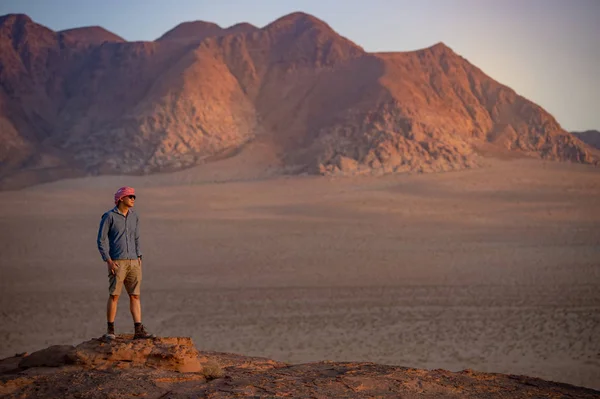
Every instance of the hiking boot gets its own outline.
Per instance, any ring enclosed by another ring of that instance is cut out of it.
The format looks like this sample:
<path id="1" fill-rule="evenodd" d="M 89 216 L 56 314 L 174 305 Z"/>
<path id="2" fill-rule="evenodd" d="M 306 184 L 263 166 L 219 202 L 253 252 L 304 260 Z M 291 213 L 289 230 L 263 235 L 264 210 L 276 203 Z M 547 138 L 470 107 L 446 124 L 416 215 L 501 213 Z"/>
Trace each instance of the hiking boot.
<path id="1" fill-rule="evenodd" d="M 156 338 L 156 336 L 155 335 L 148 332 L 147 332 L 142 324 L 138 325 L 140 326 L 135 326 L 135 331 L 133 339 L 149 339 Z"/>
<path id="2" fill-rule="evenodd" d="M 114 329 L 114 325 L 111 326 L 109 326 L 108 325 L 106 334 L 104 334 L 103 338 L 110 341 L 110 340 L 114 340 L 116 337 Z"/>

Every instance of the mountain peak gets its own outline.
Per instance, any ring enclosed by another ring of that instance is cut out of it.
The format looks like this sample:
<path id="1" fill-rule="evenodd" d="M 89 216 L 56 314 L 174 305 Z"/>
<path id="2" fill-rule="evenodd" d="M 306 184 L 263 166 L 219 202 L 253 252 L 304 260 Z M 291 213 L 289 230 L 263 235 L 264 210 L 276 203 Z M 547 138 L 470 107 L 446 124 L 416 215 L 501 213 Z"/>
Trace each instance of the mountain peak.
<path id="1" fill-rule="evenodd" d="M 257 27 L 249 23 L 245 22 L 240 22 L 242 23 L 237 23 L 229 27 L 228 29 L 258 29 Z"/>
<path id="2" fill-rule="evenodd" d="M 339 62 L 355 58 L 364 54 L 363 49 L 348 39 L 342 36 L 335 31 L 325 22 L 311 15 L 301 12 L 294 12 L 278 19 L 262 28 L 274 41 L 276 50 L 276 58 L 283 63 L 298 65 L 303 64 L 314 66 L 331 66 Z"/>
<path id="3" fill-rule="evenodd" d="M 214 36 L 219 34 L 225 30 L 215 23 L 199 20 L 195 21 L 190 21 L 181 23 L 161 36 L 157 41 L 170 40 L 200 40 L 208 36 Z"/>
<path id="4" fill-rule="evenodd" d="M 423 51 L 427 51 L 432 53 L 435 55 L 440 55 L 444 54 L 449 55 L 456 55 L 456 53 L 448 46 L 444 43 L 443 42 L 439 42 L 435 44 L 422 50 Z"/>
<path id="5" fill-rule="evenodd" d="M 5 24 L 20 24 L 33 23 L 33 21 L 28 15 L 24 14 L 6 14 L 8 15 L 0 16 L 0 26 L 3 26 Z"/>
<path id="6" fill-rule="evenodd" d="M 265 29 L 283 29 L 288 28 L 294 26 L 297 30 L 300 28 L 305 28 L 302 30 L 312 27 L 320 27 L 325 28 L 329 30 L 333 30 L 328 24 L 321 20 L 309 14 L 302 12 L 295 12 L 290 14 L 289 14 L 282 17 L 265 26 Z"/>
<path id="7" fill-rule="evenodd" d="M 324 22 L 310 14 L 304 12 L 298 11 L 296 11 L 281 17 L 277 20 L 283 20 L 296 21 L 300 20 L 318 22 L 324 23 Z"/>
<path id="8" fill-rule="evenodd" d="M 208 37 L 222 36 L 230 34 L 246 33 L 258 30 L 258 28 L 251 24 L 244 22 L 233 25 L 225 29 L 215 23 L 198 20 L 198 21 L 185 22 L 180 24 L 160 37 L 157 41 L 170 40 L 202 40 Z"/>
<path id="9" fill-rule="evenodd" d="M 197 20 L 195 21 L 190 21 L 181 23 L 174 28 L 176 29 L 182 27 L 192 27 L 210 29 L 218 28 L 219 29 L 223 29 L 221 26 L 215 23 L 209 21 Z"/>
<path id="10" fill-rule="evenodd" d="M 429 47 L 432 49 L 441 50 L 448 50 L 452 51 L 450 47 L 448 46 L 443 42 L 439 42 Z"/>
<path id="11" fill-rule="evenodd" d="M 18 49 L 23 42 L 28 42 L 38 48 L 52 46 L 56 45 L 56 33 L 50 29 L 33 21 L 30 17 L 24 14 L 9 14 L 0 17 L 0 39 L 9 40 L 13 48 Z"/>
<path id="12" fill-rule="evenodd" d="M 230 34 L 249 33 L 260 30 L 259 29 L 259 28 L 249 23 L 245 22 L 241 22 L 231 26 L 224 30 L 223 34 Z"/>
<path id="13" fill-rule="evenodd" d="M 75 41 L 91 44 L 101 44 L 104 42 L 125 42 L 125 39 L 99 26 L 91 26 L 87 27 L 75 28 L 57 32 Z"/>

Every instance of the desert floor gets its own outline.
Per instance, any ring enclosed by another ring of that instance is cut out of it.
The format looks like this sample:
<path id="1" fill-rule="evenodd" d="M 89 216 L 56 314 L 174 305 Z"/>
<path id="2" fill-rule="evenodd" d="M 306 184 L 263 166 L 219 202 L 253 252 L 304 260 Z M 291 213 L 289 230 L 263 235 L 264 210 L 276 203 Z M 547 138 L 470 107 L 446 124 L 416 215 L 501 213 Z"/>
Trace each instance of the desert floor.
<path id="1" fill-rule="evenodd" d="M 170 174 L 136 177 L 95 177 L 67 180 L 0 194 L 0 358 L 57 344 L 74 344 L 104 334 L 108 274 L 95 246 L 100 215 L 112 207 L 112 194 L 125 183 L 137 188 L 144 257 L 143 310 L 148 329 L 162 336 L 191 336 L 199 349 L 239 353 L 297 363 L 324 360 L 368 361 L 422 368 L 465 369 L 527 375 L 600 389 L 600 168 L 523 159 L 507 160 L 488 159 L 482 168 L 458 172 L 351 178 L 297 177 L 252 178 L 252 173 L 228 174 L 213 165 Z M 117 319 L 117 333 L 132 332 L 127 299 L 123 294 Z"/>

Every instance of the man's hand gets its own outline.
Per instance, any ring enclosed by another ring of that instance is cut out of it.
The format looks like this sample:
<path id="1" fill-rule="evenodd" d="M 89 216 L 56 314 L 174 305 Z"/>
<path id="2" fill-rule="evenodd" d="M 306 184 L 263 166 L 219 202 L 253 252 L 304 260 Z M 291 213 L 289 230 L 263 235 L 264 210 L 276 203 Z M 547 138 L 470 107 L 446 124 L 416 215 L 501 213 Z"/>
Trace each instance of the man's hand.
<path id="1" fill-rule="evenodd" d="M 116 273 L 119 267 L 117 263 L 110 259 L 106 261 L 109 273 L 116 275 Z"/>

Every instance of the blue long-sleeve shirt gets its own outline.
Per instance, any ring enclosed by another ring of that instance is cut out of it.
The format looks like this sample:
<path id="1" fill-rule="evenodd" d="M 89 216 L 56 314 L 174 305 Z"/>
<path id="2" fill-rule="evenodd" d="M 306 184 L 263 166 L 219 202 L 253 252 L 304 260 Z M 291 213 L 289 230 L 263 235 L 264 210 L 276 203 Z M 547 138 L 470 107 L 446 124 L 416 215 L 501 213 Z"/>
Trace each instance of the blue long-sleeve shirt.
<path id="1" fill-rule="evenodd" d="M 131 208 L 125 216 L 116 207 L 111 210 L 103 214 L 100 224 L 98 233 L 97 242 L 98 248 L 103 260 L 106 261 L 109 259 L 117 260 L 124 259 L 136 259 L 142 255 L 139 241 L 139 217 Z"/>

